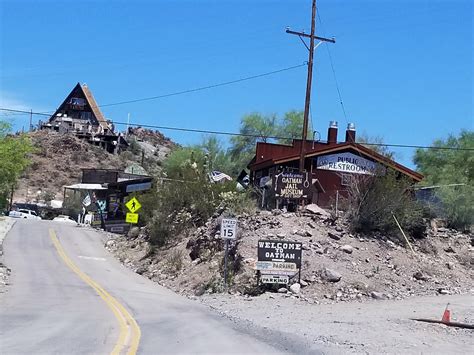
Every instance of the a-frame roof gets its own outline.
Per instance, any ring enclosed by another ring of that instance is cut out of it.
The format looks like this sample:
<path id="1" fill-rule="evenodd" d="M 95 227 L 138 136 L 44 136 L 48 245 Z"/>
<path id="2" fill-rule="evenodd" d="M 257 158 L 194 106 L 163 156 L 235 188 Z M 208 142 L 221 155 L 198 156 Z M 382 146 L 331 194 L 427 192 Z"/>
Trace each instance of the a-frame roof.
<path id="1" fill-rule="evenodd" d="M 109 125 L 106 120 L 99 108 L 90 90 L 86 84 L 80 85 L 82 84 L 78 83 L 72 90 L 55 112 L 49 119 L 50 122 L 54 120 L 59 112 L 67 105 L 71 98 L 78 94 L 78 93 L 82 94 L 94 116 L 96 123 L 105 129 L 110 129 Z"/>

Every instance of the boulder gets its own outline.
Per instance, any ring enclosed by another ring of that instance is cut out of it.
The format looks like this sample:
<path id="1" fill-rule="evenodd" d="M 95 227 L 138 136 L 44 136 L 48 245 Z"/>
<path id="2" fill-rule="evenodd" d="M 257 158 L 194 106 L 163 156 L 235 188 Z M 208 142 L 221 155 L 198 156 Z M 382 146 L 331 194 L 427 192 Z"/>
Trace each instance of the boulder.
<path id="1" fill-rule="evenodd" d="M 281 287 L 283 288 L 279 288 L 277 292 L 280 293 L 287 293 L 288 292 L 287 288 Z"/>
<path id="2" fill-rule="evenodd" d="M 383 300 L 388 299 L 387 295 L 381 292 L 374 291 L 373 290 L 370 294 L 371 297 L 378 300 Z"/>
<path id="3" fill-rule="evenodd" d="M 299 294 L 301 289 L 301 285 L 298 283 L 296 283 L 290 286 L 290 291 L 295 294 Z"/>
<path id="4" fill-rule="evenodd" d="M 324 268 L 321 274 L 322 279 L 331 282 L 338 282 L 341 280 L 342 276 L 341 274 L 334 270 L 328 268 Z"/>
<path id="5" fill-rule="evenodd" d="M 297 229 L 294 233 L 294 234 L 299 235 L 305 237 L 311 237 L 312 235 L 312 233 L 306 230 L 302 229 L 298 230 Z"/>
<path id="6" fill-rule="evenodd" d="M 456 253 L 456 252 L 452 246 L 449 246 L 444 249 L 446 251 L 444 252 L 451 253 Z"/>
<path id="7" fill-rule="evenodd" d="M 138 227 L 132 227 L 129 231 L 128 233 L 128 237 L 133 238 L 135 238 L 139 236 L 140 230 Z"/>
<path id="8" fill-rule="evenodd" d="M 310 204 L 305 207 L 305 211 L 309 212 L 313 214 L 319 215 L 323 217 L 328 218 L 330 217 L 330 213 L 315 204 Z"/>
<path id="9" fill-rule="evenodd" d="M 346 253 L 351 254 L 353 253 L 353 247 L 349 245 L 344 245 L 339 249 Z"/>
<path id="10" fill-rule="evenodd" d="M 426 275 L 421 272 L 422 271 L 418 271 L 414 273 L 413 276 L 416 280 L 420 280 L 425 281 L 429 280 L 429 276 Z"/>
<path id="11" fill-rule="evenodd" d="M 335 232 L 328 231 L 328 234 L 329 238 L 336 240 L 340 240 L 342 237 L 339 233 L 335 233 Z"/>

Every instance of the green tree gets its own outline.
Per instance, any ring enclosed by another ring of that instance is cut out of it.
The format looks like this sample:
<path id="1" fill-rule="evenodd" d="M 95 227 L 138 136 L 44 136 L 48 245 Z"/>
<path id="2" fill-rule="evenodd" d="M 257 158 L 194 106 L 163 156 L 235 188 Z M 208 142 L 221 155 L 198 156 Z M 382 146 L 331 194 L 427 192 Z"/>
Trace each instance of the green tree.
<path id="1" fill-rule="evenodd" d="M 222 142 L 214 135 L 210 135 L 204 137 L 202 141 L 196 148 L 201 149 L 205 155 L 206 171 L 216 170 L 235 176 L 240 172 L 232 159 L 229 151 L 224 148 Z"/>
<path id="2" fill-rule="evenodd" d="M 435 190 L 437 195 L 443 203 L 447 220 L 450 226 L 458 228 L 467 228 L 474 225 L 474 132 L 464 130 L 460 132 L 459 136 L 449 135 L 447 139 L 436 139 L 431 146 L 439 148 L 459 148 L 459 150 L 453 149 L 417 149 L 414 156 L 414 162 L 419 170 L 425 177 L 422 184 L 426 186 L 434 185 L 441 186 Z"/>
<path id="3" fill-rule="evenodd" d="M 231 138 L 231 147 L 230 152 L 233 158 L 245 163 L 242 168 L 249 162 L 255 153 L 255 149 L 257 141 L 265 142 L 270 141 L 272 136 L 277 136 L 279 129 L 276 115 L 265 116 L 258 113 L 251 113 L 253 114 L 246 115 L 242 118 L 239 132 L 241 136 L 235 136 Z"/>
<path id="4" fill-rule="evenodd" d="M 358 135 L 356 139 L 357 143 L 361 144 L 366 147 L 390 159 L 394 159 L 396 154 L 387 147 L 389 146 L 384 145 L 384 139 L 380 136 L 370 136 L 364 133 Z"/>
<path id="5" fill-rule="evenodd" d="M 278 136 L 283 138 L 278 138 L 278 143 L 283 144 L 291 144 L 293 139 L 302 139 L 302 134 L 304 119 L 304 111 L 291 110 L 285 114 L 278 128 Z M 308 128 L 308 138 L 312 138 L 312 129 L 310 124 Z"/>
<path id="6" fill-rule="evenodd" d="M 11 135 L 11 124 L 0 120 L 0 208 L 5 208 L 8 195 L 16 185 L 17 181 L 30 163 L 29 153 L 33 151 L 33 146 L 29 138 L 25 134 L 15 135 Z"/>

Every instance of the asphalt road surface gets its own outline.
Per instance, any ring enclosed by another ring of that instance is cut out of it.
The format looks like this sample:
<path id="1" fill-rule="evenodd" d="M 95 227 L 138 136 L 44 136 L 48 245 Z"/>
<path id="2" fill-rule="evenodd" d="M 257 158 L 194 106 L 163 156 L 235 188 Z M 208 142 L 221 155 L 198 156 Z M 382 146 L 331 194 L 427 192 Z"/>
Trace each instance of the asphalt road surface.
<path id="1" fill-rule="evenodd" d="M 255 353 L 264 354 L 300 351 L 286 347 L 279 337 L 260 334 L 258 330 L 243 327 L 213 313 L 203 306 L 176 294 L 128 270 L 113 258 L 103 247 L 100 235 L 92 230 L 48 221 L 19 220 L 4 240 L 4 263 L 12 270 L 8 292 L 0 295 L 0 354 L 109 354 L 139 353 L 144 354 L 226 354 L 230 353 L 249 354 Z"/>

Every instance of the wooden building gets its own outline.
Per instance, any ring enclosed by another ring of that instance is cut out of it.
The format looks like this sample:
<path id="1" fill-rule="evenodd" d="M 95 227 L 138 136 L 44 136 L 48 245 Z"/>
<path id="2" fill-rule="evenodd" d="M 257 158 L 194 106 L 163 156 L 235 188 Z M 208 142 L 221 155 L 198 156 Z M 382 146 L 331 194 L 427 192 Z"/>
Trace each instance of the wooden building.
<path id="1" fill-rule="evenodd" d="M 72 133 L 80 138 L 85 139 L 91 143 L 100 146 L 111 153 L 118 153 L 129 145 L 121 133 L 116 133 L 113 124 L 105 118 L 101 111 L 90 90 L 86 84 L 77 84 L 55 112 L 49 119 L 47 123 L 41 125 L 41 129 L 50 129 L 62 133 Z"/>
<path id="2" fill-rule="evenodd" d="M 106 230 L 117 233 L 123 233 L 127 231 L 130 226 L 125 221 L 127 210 L 124 204 L 126 197 L 130 194 L 151 189 L 153 178 L 149 176 L 127 173 L 118 170 L 110 169 L 82 169 L 82 178 L 80 183 L 64 187 L 64 200 L 66 205 L 83 205 L 84 199 L 89 200 L 83 211 L 91 217 L 91 225 L 99 227 L 105 227 Z M 81 213 L 79 209 L 75 212 Z"/>
<path id="3" fill-rule="evenodd" d="M 337 141 L 338 131 L 337 122 L 331 121 L 328 130 L 328 136 L 327 141 L 306 141 L 305 152 L 305 168 L 311 179 L 310 192 L 306 200 L 324 207 L 331 205 L 339 194 L 345 195 L 348 186 L 351 182 L 353 176 L 361 175 L 373 175 L 381 169 L 392 169 L 410 178 L 415 182 L 421 181 L 424 176 L 386 157 L 367 147 L 356 142 L 356 133 L 354 124 L 349 124 L 345 134 L 345 139 L 342 143 Z M 292 145 L 287 145 L 259 142 L 257 143 L 255 156 L 249 165 L 251 183 L 258 188 L 270 188 L 275 177 L 282 172 L 298 172 L 302 140 L 293 140 Z"/>

